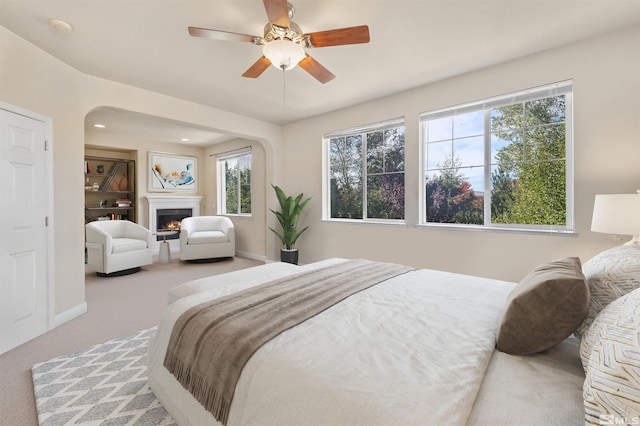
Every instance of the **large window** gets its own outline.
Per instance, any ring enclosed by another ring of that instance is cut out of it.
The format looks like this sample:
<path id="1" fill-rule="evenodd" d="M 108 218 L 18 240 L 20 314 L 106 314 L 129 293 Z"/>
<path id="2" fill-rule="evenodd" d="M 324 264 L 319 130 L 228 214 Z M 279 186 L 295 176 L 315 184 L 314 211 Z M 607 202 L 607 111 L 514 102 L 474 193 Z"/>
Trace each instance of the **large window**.
<path id="1" fill-rule="evenodd" d="M 347 130 L 324 136 L 328 157 L 327 208 L 324 216 L 333 219 L 371 220 L 382 221 L 386 220 L 399 221 L 404 220 L 404 147 L 405 141 L 404 122 L 401 118 L 360 128 Z"/>
<path id="2" fill-rule="evenodd" d="M 218 214 L 251 214 L 251 153 L 249 148 L 219 155 L 217 157 L 218 183 Z"/>
<path id="3" fill-rule="evenodd" d="M 421 115 L 423 152 L 423 182 L 424 186 L 423 223 L 433 223 L 566 231 L 572 229 L 572 105 L 571 83 L 565 82 Z"/>

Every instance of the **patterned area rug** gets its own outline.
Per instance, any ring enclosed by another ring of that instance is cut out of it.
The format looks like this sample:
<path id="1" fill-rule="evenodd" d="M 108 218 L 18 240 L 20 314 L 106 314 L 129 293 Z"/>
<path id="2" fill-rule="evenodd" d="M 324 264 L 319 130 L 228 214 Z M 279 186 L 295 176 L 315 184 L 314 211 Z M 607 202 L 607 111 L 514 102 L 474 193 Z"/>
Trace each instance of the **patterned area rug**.
<path id="1" fill-rule="evenodd" d="M 39 421 L 40 425 L 119 425 L 175 425 L 174 421 L 162 406 L 148 386 L 146 361 L 148 337 L 155 331 L 155 327 L 123 338 L 115 339 L 80 352 L 62 356 L 33 366 L 32 373 Z"/>

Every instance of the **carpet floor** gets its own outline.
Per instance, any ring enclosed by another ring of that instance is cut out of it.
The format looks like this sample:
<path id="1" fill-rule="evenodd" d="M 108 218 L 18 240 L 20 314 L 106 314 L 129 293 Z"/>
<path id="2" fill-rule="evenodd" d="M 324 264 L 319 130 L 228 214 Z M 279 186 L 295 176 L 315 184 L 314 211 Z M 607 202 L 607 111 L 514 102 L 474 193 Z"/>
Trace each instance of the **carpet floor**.
<path id="1" fill-rule="evenodd" d="M 155 327 L 122 338 L 114 339 L 79 352 L 57 357 L 45 362 L 35 364 L 31 369 L 34 387 L 39 424 L 49 426 L 72 425 L 119 425 L 175 425 L 174 421 L 162 406 L 149 387 L 147 377 L 147 344 L 149 336 L 155 332 Z"/>
<path id="2" fill-rule="evenodd" d="M 139 330 L 145 330 L 159 324 L 167 306 L 167 292 L 182 283 L 206 277 L 260 265 L 264 262 L 238 256 L 220 262 L 201 264 L 183 262 L 177 257 L 169 264 L 156 263 L 143 267 L 141 272 L 125 276 L 104 278 L 96 276 L 95 271 L 88 267 L 85 272 L 85 298 L 87 305 L 87 312 L 5 353 L 0 355 L 0 426 L 38 426 L 39 422 L 34 395 L 31 369 L 34 365 L 64 354 L 74 353 L 116 338 L 129 335 Z M 65 282 L 57 285 L 70 291 Z M 75 293 L 81 290 L 74 286 Z"/>

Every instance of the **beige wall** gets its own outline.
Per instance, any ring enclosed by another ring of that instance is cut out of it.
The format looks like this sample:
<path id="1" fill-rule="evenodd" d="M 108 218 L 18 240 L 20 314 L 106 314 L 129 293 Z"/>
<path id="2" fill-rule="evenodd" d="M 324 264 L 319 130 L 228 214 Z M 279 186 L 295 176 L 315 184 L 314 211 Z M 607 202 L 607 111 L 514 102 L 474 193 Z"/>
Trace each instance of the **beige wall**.
<path id="1" fill-rule="evenodd" d="M 144 226 L 149 227 L 147 195 L 170 195 L 174 196 L 185 195 L 198 195 L 203 196 L 201 207 L 201 214 L 206 214 L 204 207 L 207 200 L 207 183 L 204 178 L 204 173 L 202 163 L 204 148 L 169 143 L 121 134 L 115 134 L 89 128 L 85 135 L 85 143 L 92 148 L 85 148 L 85 153 L 89 155 L 118 157 L 117 152 L 112 152 L 96 149 L 99 147 L 131 151 L 127 158 L 136 160 L 137 210 L 137 222 Z M 164 152 L 192 156 L 198 158 L 199 172 L 198 191 L 194 193 L 167 193 L 147 192 L 148 185 L 147 167 L 149 151 Z"/>
<path id="2" fill-rule="evenodd" d="M 236 251 L 241 255 L 261 260 L 266 259 L 266 185 L 267 187 L 265 149 L 259 141 L 239 138 L 209 147 L 196 147 L 183 144 L 160 142 L 156 140 L 124 134 L 115 134 L 104 130 L 88 127 L 85 137 L 85 154 L 89 155 L 132 159 L 136 160 L 137 172 L 136 178 L 137 190 L 137 222 L 145 226 L 149 226 L 147 195 L 159 195 L 155 192 L 148 192 L 147 164 L 149 151 L 165 152 L 198 157 L 198 191 L 194 193 L 178 193 L 162 194 L 175 196 L 186 195 L 200 195 L 202 198 L 200 215 L 217 215 L 216 154 L 250 146 L 252 147 L 252 216 L 230 216 L 236 228 Z"/>
<path id="3" fill-rule="evenodd" d="M 230 215 L 231 220 L 233 221 L 236 233 L 236 250 L 238 254 L 262 260 L 266 258 L 267 207 L 267 188 L 270 188 L 266 173 L 265 165 L 266 163 L 265 150 L 261 144 L 254 140 L 237 139 L 218 144 L 205 149 L 203 162 L 207 165 L 206 178 L 208 185 L 208 201 L 206 207 L 208 214 L 217 214 L 216 155 L 222 153 L 251 146 L 252 160 L 251 180 L 252 184 L 251 191 L 251 200 L 252 214 L 248 216 Z"/>
<path id="4" fill-rule="evenodd" d="M 55 268 L 55 313 L 59 314 L 84 303 L 83 159 L 85 141 L 84 117 L 95 108 L 109 106 L 199 125 L 260 143 L 265 157 L 263 193 L 265 212 L 254 219 L 266 221 L 266 225 L 251 223 L 257 237 L 247 242 L 247 250 L 258 252 L 258 238 L 263 238 L 267 258 L 277 259 L 280 243 L 265 228 L 274 225 L 273 215 L 265 214 L 276 203 L 268 184 L 277 183 L 289 193 L 303 192 L 313 198 L 300 221 L 312 227 L 299 241 L 302 263 L 334 256 L 365 257 L 516 281 L 535 264 L 561 256 L 576 255 L 586 259 L 601 250 L 619 244 L 607 236 L 588 231 L 595 193 L 633 192 L 640 184 L 640 144 L 633 129 L 640 118 L 640 57 L 637 53 L 640 37 L 640 26 L 563 48 L 524 58 L 374 101 L 281 127 L 230 113 L 82 74 L 0 26 L 0 100 L 53 118 Z M 420 112 L 566 79 L 574 80 L 576 236 L 561 236 L 485 231 L 452 231 L 417 227 L 419 179 L 418 162 L 418 116 Z M 407 226 L 387 226 L 340 224 L 321 221 L 322 167 L 322 133 L 401 116 L 406 119 L 407 191 Z M 205 198 L 205 212 L 215 206 L 215 194 L 200 192 Z M 153 145 L 153 141 L 141 141 L 140 153 Z M 200 153 L 208 165 L 210 151 Z M 146 165 L 146 153 L 137 159 Z M 146 210 L 140 209 L 139 214 L 146 221 Z"/>
<path id="5" fill-rule="evenodd" d="M 640 25 L 601 37 L 463 75 L 413 90 L 299 122 L 286 126 L 283 154 L 284 179 L 280 183 L 288 193 L 303 192 L 314 197 L 301 222 L 312 227 L 298 242 L 301 261 L 305 263 L 332 256 L 361 257 L 399 262 L 418 267 L 426 267 L 514 281 L 518 280 L 538 263 L 563 256 L 580 256 L 584 261 L 602 250 L 620 243 L 606 235 L 589 232 L 594 195 L 598 193 L 631 193 L 640 187 L 640 141 L 635 130 L 640 119 L 640 56 L 637 49 L 640 44 Z M 448 230 L 418 227 L 419 159 L 419 113 L 567 79 L 574 79 L 575 204 L 576 235 L 568 236 L 488 231 Z M 395 117 L 404 117 L 406 125 L 406 226 L 358 225 L 321 221 L 322 174 L 322 134 Z"/>
<path id="6" fill-rule="evenodd" d="M 0 26 L 0 99 L 1 101 L 53 118 L 54 210 L 53 214 L 55 271 L 54 294 L 55 303 L 54 314 L 60 315 L 85 303 L 84 290 L 84 225 L 84 178 L 82 168 L 85 142 L 84 127 L 84 117 L 94 109 L 104 105 L 190 123 L 237 136 L 259 141 L 263 144 L 268 162 L 264 168 L 269 180 L 278 179 L 280 170 L 280 147 L 282 139 L 282 127 L 250 118 L 82 74 Z"/>

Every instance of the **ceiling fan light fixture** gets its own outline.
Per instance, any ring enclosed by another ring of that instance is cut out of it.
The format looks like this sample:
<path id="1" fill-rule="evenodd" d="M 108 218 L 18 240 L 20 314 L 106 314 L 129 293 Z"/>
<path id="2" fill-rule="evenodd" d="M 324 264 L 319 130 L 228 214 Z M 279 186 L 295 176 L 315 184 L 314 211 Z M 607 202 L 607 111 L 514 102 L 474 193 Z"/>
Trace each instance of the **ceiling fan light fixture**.
<path id="1" fill-rule="evenodd" d="M 299 45 L 289 40 L 283 39 L 277 39 L 266 44 L 263 48 L 263 54 L 271 63 L 275 67 L 282 70 L 289 70 L 295 67 L 301 60 L 305 58 L 306 54 L 303 48 Z"/>

